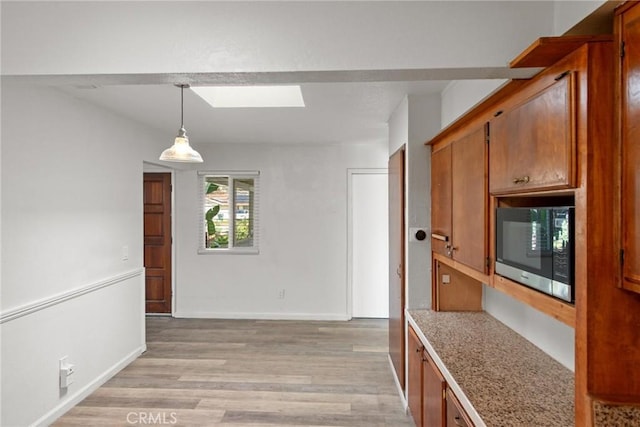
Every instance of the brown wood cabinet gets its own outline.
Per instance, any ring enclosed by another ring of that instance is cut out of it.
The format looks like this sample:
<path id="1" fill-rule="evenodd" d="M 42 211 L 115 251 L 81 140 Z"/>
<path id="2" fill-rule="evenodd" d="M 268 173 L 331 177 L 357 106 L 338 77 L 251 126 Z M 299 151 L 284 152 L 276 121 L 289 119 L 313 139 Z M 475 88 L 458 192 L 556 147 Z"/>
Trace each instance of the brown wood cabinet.
<path id="1" fill-rule="evenodd" d="M 408 343 L 408 382 L 407 393 L 409 410 L 417 427 L 444 427 L 446 419 L 445 391 L 446 383 L 444 378 L 428 353 L 414 329 L 410 325 Z"/>
<path id="2" fill-rule="evenodd" d="M 445 426 L 446 414 L 445 395 L 446 383 L 444 378 L 425 348 L 422 354 L 422 365 L 423 369 L 422 376 L 423 387 L 422 392 L 423 403 L 422 410 L 423 427 L 441 427 Z"/>
<path id="3" fill-rule="evenodd" d="M 408 351 L 407 358 L 408 372 L 407 399 L 410 412 L 417 427 L 423 426 L 422 410 L 423 406 L 422 355 L 424 348 L 419 338 L 413 328 L 409 326 L 408 333 Z"/>
<path id="4" fill-rule="evenodd" d="M 432 251 L 447 256 L 451 256 L 452 218 L 452 187 L 451 180 L 452 176 L 451 163 L 451 154 L 452 150 L 451 145 L 447 145 L 438 150 L 433 150 L 431 158 L 431 209 Z"/>
<path id="5" fill-rule="evenodd" d="M 446 421 L 446 427 L 473 427 L 474 425 L 471 421 L 459 402 L 450 388 L 446 388 L 446 412 L 447 416 Z"/>
<path id="6" fill-rule="evenodd" d="M 388 332 L 389 354 L 398 382 L 403 390 L 405 389 L 405 317 L 404 313 L 405 305 L 404 256 L 404 195 L 405 191 L 404 178 L 405 151 L 403 146 L 391 156 L 388 163 L 389 232 L 389 313 Z"/>
<path id="7" fill-rule="evenodd" d="M 488 197 L 487 193 L 488 171 L 487 148 L 487 127 L 483 125 L 469 132 L 450 144 L 434 148 L 432 155 L 432 250 L 483 273 L 487 271 L 488 230 L 487 215 Z"/>
<path id="8" fill-rule="evenodd" d="M 497 110 L 490 124 L 490 143 L 489 154 L 491 175 L 489 187 L 491 194 L 501 194 L 517 192 L 575 187 L 575 106 L 574 73 L 569 69 L 565 70 L 559 68 L 551 86 L 546 80 L 541 80 L 538 90 L 534 95 L 512 107 Z"/>
<path id="9" fill-rule="evenodd" d="M 489 271 L 488 285 L 575 327 L 575 425 L 594 426 L 593 402 L 609 402 L 617 404 L 637 404 L 640 400 L 640 317 L 640 294 L 628 290 L 640 291 L 640 203 L 639 199 L 640 165 L 640 2 L 626 2 L 616 9 L 615 34 L 619 44 L 602 35 L 577 47 L 552 65 L 542 64 L 547 68 L 528 81 L 510 81 L 428 142 L 433 147 L 434 161 L 438 162 L 438 153 L 450 145 L 450 206 L 455 210 L 457 205 L 455 183 L 459 173 L 455 149 L 461 135 L 469 135 L 489 122 L 489 187 L 491 206 L 536 206 L 573 203 L 575 208 L 575 309 L 537 292 L 522 292 L 523 287 Z M 435 243 L 433 259 L 471 275 L 464 263 L 455 261 L 458 230 L 452 217 L 449 238 L 453 261 L 440 253 Z M 448 200 L 434 188 L 433 205 Z M 438 183 L 438 170 L 447 170 L 435 164 L 431 183 Z M 437 233 L 438 207 L 434 206 L 436 217 L 431 229 Z M 467 213 L 465 221 L 474 221 L 473 215 Z M 623 250 L 624 265 L 620 264 Z M 537 58 L 545 56 L 536 51 Z M 486 224 L 491 227 L 492 216 Z M 613 73 L 618 63 L 617 76 Z M 490 239 L 490 248 L 496 244 Z"/>
<path id="10" fill-rule="evenodd" d="M 634 6 L 623 12 L 620 16 L 620 44 L 624 43 L 621 58 L 620 77 L 621 89 L 620 93 L 621 107 L 622 177 L 621 187 L 622 191 L 622 219 L 621 223 L 622 247 L 624 260 L 622 270 L 622 287 L 640 293 L 640 115 L 640 7 Z"/>

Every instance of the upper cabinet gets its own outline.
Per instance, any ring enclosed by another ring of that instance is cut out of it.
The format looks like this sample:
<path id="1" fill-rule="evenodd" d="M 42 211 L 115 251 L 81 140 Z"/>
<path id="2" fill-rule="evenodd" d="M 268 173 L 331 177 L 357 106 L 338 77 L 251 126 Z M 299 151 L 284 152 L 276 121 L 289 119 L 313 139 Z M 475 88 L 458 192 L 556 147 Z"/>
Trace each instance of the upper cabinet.
<path id="1" fill-rule="evenodd" d="M 640 7 L 635 6 L 629 9 L 620 15 L 621 23 L 620 32 L 621 40 L 624 44 L 624 53 L 621 57 L 621 97 L 622 106 L 621 110 L 622 168 L 622 246 L 624 259 L 622 277 L 622 286 L 627 289 L 640 292 L 640 125 Z"/>
<path id="2" fill-rule="evenodd" d="M 451 145 L 446 145 L 442 149 L 432 151 L 431 164 L 431 209 L 432 251 L 449 257 L 452 253 L 451 248 L 452 226 L 452 192 L 451 181 L 452 177 L 451 164 Z"/>
<path id="3" fill-rule="evenodd" d="M 513 105 L 498 109 L 490 123 L 490 145 L 489 154 L 491 175 L 489 187 L 492 194 L 502 194 L 566 188 L 575 186 L 575 116 L 574 76 L 571 71 L 565 70 L 559 72 L 550 85 L 547 80 L 543 80 L 532 96 Z"/>
<path id="4" fill-rule="evenodd" d="M 474 269 L 482 273 L 486 273 L 487 265 L 488 236 L 487 209 L 488 202 L 487 189 L 488 169 L 487 152 L 487 125 L 482 125 L 443 147 L 435 147 L 432 156 L 432 250 Z"/>

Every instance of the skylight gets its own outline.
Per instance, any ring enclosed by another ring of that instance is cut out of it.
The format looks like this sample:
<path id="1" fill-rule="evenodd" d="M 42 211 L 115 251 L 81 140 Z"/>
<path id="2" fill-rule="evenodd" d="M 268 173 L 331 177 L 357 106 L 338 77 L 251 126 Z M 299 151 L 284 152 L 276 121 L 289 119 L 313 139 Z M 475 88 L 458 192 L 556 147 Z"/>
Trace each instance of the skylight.
<path id="1" fill-rule="evenodd" d="M 192 86 L 191 89 L 214 108 L 257 108 L 280 107 L 305 107 L 301 91 L 300 86 L 296 85 L 290 85 L 286 86 L 208 86 L 196 87 Z"/>

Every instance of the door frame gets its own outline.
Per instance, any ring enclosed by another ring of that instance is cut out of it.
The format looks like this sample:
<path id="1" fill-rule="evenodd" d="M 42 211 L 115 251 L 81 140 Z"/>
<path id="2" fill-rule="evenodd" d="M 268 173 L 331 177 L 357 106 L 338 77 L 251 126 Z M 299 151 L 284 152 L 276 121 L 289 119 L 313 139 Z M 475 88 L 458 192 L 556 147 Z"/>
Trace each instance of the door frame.
<path id="1" fill-rule="evenodd" d="M 369 174 L 382 175 L 380 174 L 388 175 L 388 168 L 348 168 L 347 171 L 347 254 L 347 298 L 346 315 L 348 320 L 352 320 L 353 310 L 353 217 L 353 175 L 365 175 Z"/>
<path id="2" fill-rule="evenodd" d="M 175 317 L 176 307 L 176 291 L 175 287 L 176 283 L 176 256 L 174 243 L 176 234 L 175 213 L 175 190 L 175 170 L 164 165 L 143 161 L 143 179 L 145 173 L 168 173 L 172 176 L 170 181 L 172 190 L 171 193 L 171 235 L 172 239 L 171 248 L 171 313 L 146 313 L 146 308 L 142 309 L 145 315 L 156 316 L 168 316 Z M 141 238 L 144 239 L 144 230 Z"/>

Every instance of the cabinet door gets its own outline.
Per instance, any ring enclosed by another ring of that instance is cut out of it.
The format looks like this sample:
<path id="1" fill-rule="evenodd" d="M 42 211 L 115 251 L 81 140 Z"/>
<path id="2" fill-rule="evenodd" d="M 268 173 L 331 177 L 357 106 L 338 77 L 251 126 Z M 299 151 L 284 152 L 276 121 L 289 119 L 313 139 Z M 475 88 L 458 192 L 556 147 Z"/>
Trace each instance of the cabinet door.
<path id="1" fill-rule="evenodd" d="M 451 160 L 452 166 L 452 229 L 453 233 L 451 247 L 454 259 L 481 272 L 486 272 L 486 261 L 488 249 L 488 231 L 487 214 L 488 194 L 487 190 L 488 172 L 486 133 L 486 127 L 483 126 L 470 133 L 453 144 Z"/>
<path id="2" fill-rule="evenodd" d="M 408 369 L 408 375 L 407 396 L 409 409 L 416 426 L 422 426 L 422 353 L 423 347 L 420 340 L 415 332 L 413 328 L 409 327 L 408 340 L 408 353 L 407 357 Z"/>
<path id="3" fill-rule="evenodd" d="M 447 388 L 446 393 L 446 416 L 447 418 L 446 427 L 473 427 L 474 425 L 468 417 L 466 413 L 453 393 L 450 388 Z"/>
<path id="4" fill-rule="evenodd" d="M 527 191 L 566 188 L 575 186 L 575 134 L 573 74 L 559 75 L 558 80 L 515 108 L 501 112 L 490 122 L 490 190 L 492 194 L 509 193 Z"/>
<path id="5" fill-rule="evenodd" d="M 422 414 L 424 427 L 441 427 L 445 426 L 445 395 L 446 383 L 438 368 L 425 350 L 423 350 L 423 405 Z"/>
<path id="6" fill-rule="evenodd" d="M 452 187 L 451 183 L 452 175 L 451 171 L 452 163 L 452 151 L 451 144 L 432 153 L 431 160 L 431 180 L 432 184 L 431 193 L 432 201 L 431 212 L 432 218 L 431 222 L 432 236 L 432 251 L 445 255 L 450 256 L 450 242 L 452 231 Z"/>
<path id="7" fill-rule="evenodd" d="M 625 46 L 625 54 L 622 60 L 622 89 L 621 94 L 622 112 L 622 234 L 624 255 L 623 276 L 623 287 L 640 292 L 640 125 L 640 60 L 640 7 L 636 6 L 625 12 L 623 16 L 622 35 Z"/>

